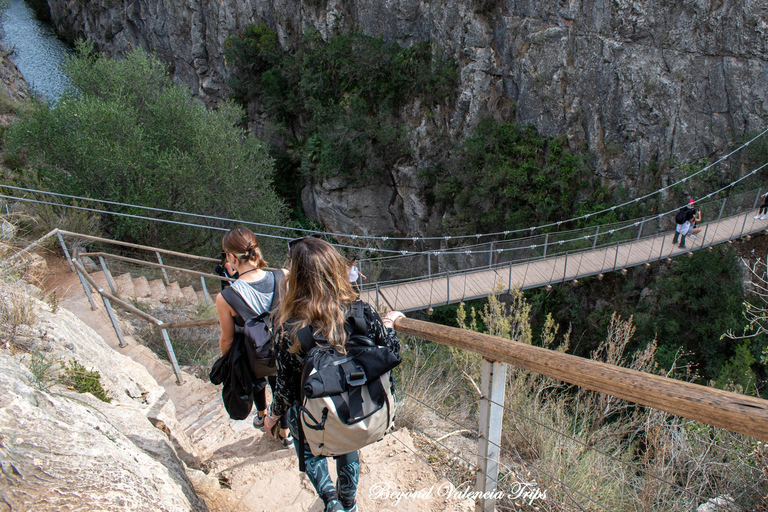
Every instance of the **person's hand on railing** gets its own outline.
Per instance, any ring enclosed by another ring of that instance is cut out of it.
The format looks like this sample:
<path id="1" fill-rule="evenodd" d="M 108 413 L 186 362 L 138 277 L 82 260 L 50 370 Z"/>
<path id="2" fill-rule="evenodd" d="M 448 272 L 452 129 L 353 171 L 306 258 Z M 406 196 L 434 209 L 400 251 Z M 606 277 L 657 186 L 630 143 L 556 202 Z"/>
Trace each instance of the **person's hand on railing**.
<path id="1" fill-rule="evenodd" d="M 383 326 L 388 329 L 393 329 L 395 323 L 397 319 L 401 317 L 406 317 L 403 313 L 399 311 L 391 311 L 386 313 L 382 319 Z"/>

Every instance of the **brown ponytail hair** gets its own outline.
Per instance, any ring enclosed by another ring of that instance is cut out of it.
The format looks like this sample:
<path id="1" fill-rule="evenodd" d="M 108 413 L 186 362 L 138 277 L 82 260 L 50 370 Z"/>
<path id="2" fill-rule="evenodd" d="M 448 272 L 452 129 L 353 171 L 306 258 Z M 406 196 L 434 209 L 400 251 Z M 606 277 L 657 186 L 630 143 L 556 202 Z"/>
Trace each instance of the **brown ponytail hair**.
<path id="1" fill-rule="evenodd" d="M 222 237 L 222 249 L 227 253 L 233 254 L 242 262 L 249 262 L 258 269 L 264 268 L 267 264 L 262 255 L 257 238 L 252 231 L 244 227 L 235 227 Z"/>

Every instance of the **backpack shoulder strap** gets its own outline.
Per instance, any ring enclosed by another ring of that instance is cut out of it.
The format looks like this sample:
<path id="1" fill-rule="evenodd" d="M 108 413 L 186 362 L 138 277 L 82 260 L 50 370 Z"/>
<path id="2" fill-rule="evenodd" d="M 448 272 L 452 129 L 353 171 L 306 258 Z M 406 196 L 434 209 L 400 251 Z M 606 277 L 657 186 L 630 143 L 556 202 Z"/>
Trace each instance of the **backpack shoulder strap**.
<path id="1" fill-rule="evenodd" d="M 352 329 L 352 334 L 360 334 L 366 336 L 368 331 L 367 324 L 364 313 L 364 303 L 360 299 L 351 304 L 349 311 L 349 317 Z"/>
<path id="2" fill-rule="evenodd" d="M 236 291 L 229 286 L 220 292 L 225 301 L 230 305 L 241 318 L 245 321 L 254 315 L 253 311 Z"/>
<path id="3" fill-rule="evenodd" d="M 282 281 L 284 277 L 284 272 L 280 267 L 272 271 L 274 278 L 274 288 L 272 300 L 270 307 L 270 312 L 276 309 L 279 303 L 280 297 L 280 286 Z"/>
<path id="4" fill-rule="evenodd" d="M 301 350 L 306 356 L 309 352 L 315 345 L 316 347 L 316 342 L 312 334 L 311 330 L 311 326 L 306 326 L 303 328 L 298 330 L 296 334 L 301 346 Z"/>

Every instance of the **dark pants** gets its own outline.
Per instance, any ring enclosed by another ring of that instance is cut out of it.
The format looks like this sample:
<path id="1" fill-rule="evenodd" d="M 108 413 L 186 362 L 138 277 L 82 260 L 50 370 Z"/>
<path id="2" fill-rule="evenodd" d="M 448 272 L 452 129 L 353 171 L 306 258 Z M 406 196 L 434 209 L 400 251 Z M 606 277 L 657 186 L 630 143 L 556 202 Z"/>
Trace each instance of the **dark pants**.
<path id="1" fill-rule="evenodd" d="M 276 376 L 268 376 L 270 377 L 254 379 L 256 383 L 253 394 L 254 403 L 258 411 L 265 410 L 267 409 L 266 389 L 267 382 L 268 383 L 273 394 L 276 388 Z M 279 421 L 281 430 L 289 428 L 287 415 L 282 415 Z"/>
<path id="2" fill-rule="evenodd" d="M 318 494 L 325 504 L 334 499 L 338 499 L 345 509 L 350 509 L 355 505 L 357 488 L 360 470 L 359 456 L 357 451 L 333 457 L 336 462 L 337 483 L 335 488 L 330 475 L 326 457 L 313 455 L 308 443 L 299 444 L 298 406 L 294 405 L 283 417 L 289 417 L 289 427 L 294 438 L 294 446 L 298 457 L 301 458 L 303 453 L 306 474 Z"/>

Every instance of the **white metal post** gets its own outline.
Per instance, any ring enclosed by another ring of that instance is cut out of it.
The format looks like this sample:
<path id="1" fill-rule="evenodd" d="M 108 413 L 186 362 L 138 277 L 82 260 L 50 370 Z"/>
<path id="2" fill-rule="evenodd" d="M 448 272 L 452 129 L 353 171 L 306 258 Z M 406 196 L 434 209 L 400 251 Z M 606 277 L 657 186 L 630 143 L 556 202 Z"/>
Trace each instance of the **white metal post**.
<path id="1" fill-rule="evenodd" d="M 495 510 L 497 486 L 499 471 L 501 435 L 502 429 L 503 409 L 507 369 L 507 363 L 493 362 L 484 358 L 482 364 L 482 374 L 481 391 L 483 395 L 480 402 L 480 435 L 478 447 L 478 470 L 476 482 L 476 489 L 479 494 L 475 507 L 475 512 L 491 512 Z"/>

